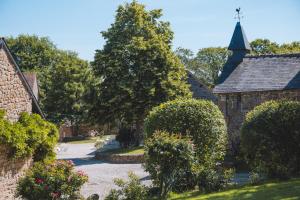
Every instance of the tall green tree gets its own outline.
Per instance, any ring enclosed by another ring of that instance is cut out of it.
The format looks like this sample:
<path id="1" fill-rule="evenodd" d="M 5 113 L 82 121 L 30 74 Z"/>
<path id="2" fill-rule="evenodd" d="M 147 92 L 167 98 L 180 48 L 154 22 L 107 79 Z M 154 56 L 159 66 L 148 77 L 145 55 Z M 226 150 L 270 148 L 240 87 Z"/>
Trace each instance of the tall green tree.
<path id="1" fill-rule="evenodd" d="M 186 72 L 178 57 L 173 53 L 171 48 L 173 35 L 168 22 L 158 21 L 162 14 L 162 10 L 155 10 L 147 11 L 144 5 L 134 2 L 119 6 L 116 13 L 115 21 L 107 31 L 102 32 L 102 35 L 106 41 L 104 48 L 96 51 L 94 63 L 92 63 L 96 76 L 102 80 L 99 88 L 94 107 L 91 113 L 92 117 L 98 122 L 108 122 L 118 118 L 136 126 L 137 137 L 141 136 L 142 125 L 145 117 L 148 112 L 152 107 L 165 101 L 179 97 L 190 97 L 191 95 L 189 88 L 186 82 Z"/>
<path id="2" fill-rule="evenodd" d="M 51 81 L 48 87 L 47 93 L 47 97 L 44 102 L 44 107 L 47 112 L 47 117 L 52 121 L 58 123 L 66 119 L 71 121 L 72 124 L 77 124 L 81 122 L 85 121 L 89 108 L 89 104 L 87 103 L 87 99 L 93 79 L 92 72 L 88 62 L 83 60 L 79 59 L 75 52 L 65 51 L 58 51 L 57 57 L 57 63 L 51 71 Z"/>
<path id="3" fill-rule="evenodd" d="M 281 44 L 281 45 L 275 42 L 273 42 L 267 39 L 256 39 L 250 43 L 252 50 L 251 54 L 255 55 L 270 54 L 279 54 L 296 53 L 300 53 L 300 41 L 293 41 L 295 42 Z"/>
<path id="4" fill-rule="evenodd" d="M 54 122 L 59 123 L 66 119 L 74 122 L 83 120 L 86 116 L 89 104 L 85 97 L 87 96 L 90 90 L 91 78 L 92 74 L 91 69 L 87 61 L 80 59 L 76 53 L 67 51 L 60 50 L 46 37 L 40 37 L 33 35 L 20 35 L 16 38 L 10 37 L 6 39 L 6 40 L 10 49 L 17 61 L 22 71 L 26 71 L 36 72 L 37 74 L 39 89 L 39 102 L 42 109 L 48 119 Z"/>
<path id="5" fill-rule="evenodd" d="M 175 51 L 177 55 L 178 55 L 182 62 L 188 70 L 192 72 L 199 80 L 203 81 L 206 85 L 211 86 L 215 85 L 217 81 L 218 77 L 218 76 L 224 65 L 230 53 L 226 48 L 218 47 L 211 47 L 207 48 L 204 48 L 199 50 L 195 56 L 192 51 L 188 49 L 180 48 L 179 48 Z"/>

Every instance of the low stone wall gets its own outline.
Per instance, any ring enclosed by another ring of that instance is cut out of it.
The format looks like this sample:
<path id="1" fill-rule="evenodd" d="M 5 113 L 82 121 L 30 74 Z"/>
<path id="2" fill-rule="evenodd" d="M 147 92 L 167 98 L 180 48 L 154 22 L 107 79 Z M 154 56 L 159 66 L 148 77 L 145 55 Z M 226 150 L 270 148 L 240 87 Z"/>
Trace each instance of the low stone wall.
<path id="1" fill-rule="evenodd" d="M 31 159 L 14 161 L 10 160 L 7 156 L 7 149 L 3 146 L 0 145 L 0 200 L 11 200 L 16 199 L 14 196 L 17 182 L 20 177 L 24 174 L 25 170 L 29 168 L 32 164 L 32 160 Z"/>
<path id="2" fill-rule="evenodd" d="M 144 159 L 144 155 L 142 154 L 125 155 L 119 154 L 111 154 L 103 152 L 97 152 L 95 156 L 96 159 L 104 161 L 111 163 L 120 164 L 133 164 L 142 163 Z"/>

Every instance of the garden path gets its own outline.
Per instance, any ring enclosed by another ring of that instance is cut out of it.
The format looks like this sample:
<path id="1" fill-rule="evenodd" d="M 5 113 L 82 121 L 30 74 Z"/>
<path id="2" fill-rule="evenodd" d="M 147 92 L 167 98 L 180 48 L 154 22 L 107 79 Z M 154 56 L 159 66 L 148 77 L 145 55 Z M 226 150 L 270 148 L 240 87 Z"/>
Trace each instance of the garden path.
<path id="1" fill-rule="evenodd" d="M 75 165 L 75 169 L 84 171 L 89 177 L 89 181 L 82 187 L 81 194 L 86 197 L 92 194 L 96 193 L 100 196 L 100 200 L 104 199 L 111 189 L 116 187 L 113 182 L 113 178 L 118 178 L 127 179 L 128 172 L 131 171 L 140 177 L 143 183 L 149 184 L 148 174 L 142 168 L 141 164 L 113 164 L 100 161 L 93 158 L 96 150 L 93 143 L 81 144 L 75 144 L 61 143 L 58 147 L 57 158 L 60 159 L 72 160 Z M 114 144 L 113 141 L 108 144 Z"/>

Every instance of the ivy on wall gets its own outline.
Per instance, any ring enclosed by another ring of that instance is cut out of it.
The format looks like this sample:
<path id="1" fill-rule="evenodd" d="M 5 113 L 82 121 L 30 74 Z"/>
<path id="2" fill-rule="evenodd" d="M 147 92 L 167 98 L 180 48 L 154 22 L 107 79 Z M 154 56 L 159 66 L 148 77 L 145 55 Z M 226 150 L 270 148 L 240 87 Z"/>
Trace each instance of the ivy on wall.
<path id="1" fill-rule="evenodd" d="M 14 159 L 23 159 L 32 156 L 34 161 L 41 161 L 50 160 L 55 157 L 54 148 L 58 140 L 58 132 L 57 127 L 53 124 L 41 118 L 39 115 L 35 114 L 22 113 L 18 121 L 14 123 L 12 123 L 5 119 L 5 111 L 0 110 L 0 145 L 4 145 L 8 149 L 7 153 L 9 158 Z"/>

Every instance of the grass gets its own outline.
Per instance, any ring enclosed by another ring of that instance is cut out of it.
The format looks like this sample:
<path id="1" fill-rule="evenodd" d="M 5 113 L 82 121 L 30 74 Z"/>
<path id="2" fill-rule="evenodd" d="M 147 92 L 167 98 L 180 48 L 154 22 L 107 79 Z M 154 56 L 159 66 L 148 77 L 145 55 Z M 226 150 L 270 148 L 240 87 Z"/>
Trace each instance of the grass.
<path id="1" fill-rule="evenodd" d="M 240 188 L 228 190 L 226 191 L 208 194 L 202 194 L 196 191 L 188 192 L 181 194 L 172 194 L 169 200 L 300 200 L 300 179 L 295 179 L 285 182 L 280 182 L 276 181 L 263 184 L 255 186 L 245 186 Z"/>
<path id="2" fill-rule="evenodd" d="M 99 139 L 99 137 L 90 137 L 80 140 L 78 140 L 66 142 L 66 143 L 71 144 L 81 144 L 94 143 L 98 140 L 96 139 Z"/>
<path id="3" fill-rule="evenodd" d="M 142 147 L 131 147 L 133 148 L 126 149 L 122 148 L 118 149 L 113 149 L 105 151 L 105 153 L 115 154 L 128 155 L 140 154 L 144 154 L 144 148 Z"/>

